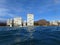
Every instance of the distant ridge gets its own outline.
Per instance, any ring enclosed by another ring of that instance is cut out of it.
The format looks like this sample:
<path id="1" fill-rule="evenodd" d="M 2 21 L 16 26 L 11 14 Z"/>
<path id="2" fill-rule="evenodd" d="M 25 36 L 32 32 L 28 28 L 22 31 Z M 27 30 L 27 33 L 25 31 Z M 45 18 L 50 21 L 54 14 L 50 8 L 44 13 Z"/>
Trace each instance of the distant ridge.
<path id="1" fill-rule="evenodd" d="M 34 24 L 36 26 L 47 26 L 51 23 L 50 22 L 44 19 L 40 19 L 42 20 L 35 21 Z"/>
<path id="2" fill-rule="evenodd" d="M 1 21 L 0 19 L 0 26 L 6 26 L 6 21 Z"/>

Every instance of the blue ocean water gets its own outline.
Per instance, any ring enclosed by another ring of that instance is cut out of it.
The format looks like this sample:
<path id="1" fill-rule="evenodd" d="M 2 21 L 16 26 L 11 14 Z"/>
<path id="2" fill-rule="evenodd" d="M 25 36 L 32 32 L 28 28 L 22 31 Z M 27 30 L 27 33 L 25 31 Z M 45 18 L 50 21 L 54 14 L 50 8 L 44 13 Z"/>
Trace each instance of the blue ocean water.
<path id="1" fill-rule="evenodd" d="M 60 45 L 60 27 L 56 26 L 37 26 L 33 27 L 0 27 L 0 45 Z"/>

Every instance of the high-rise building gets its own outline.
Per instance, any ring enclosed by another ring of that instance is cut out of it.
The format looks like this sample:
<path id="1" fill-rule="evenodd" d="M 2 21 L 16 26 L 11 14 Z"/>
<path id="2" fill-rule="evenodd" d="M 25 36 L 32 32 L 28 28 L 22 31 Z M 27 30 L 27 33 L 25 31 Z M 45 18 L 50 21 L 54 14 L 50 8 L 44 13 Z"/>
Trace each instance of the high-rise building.
<path id="1" fill-rule="evenodd" d="M 21 17 L 18 17 L 14 18 L 14 19 L 13 23 L 14 21 L 14 26 L 18 26 L 21 27 L 22 25 L 22 18 Z"/>
<path id="2" fill-rule="evenodd" d="M 27 14 L 27 26 L 34 26 L 34 15 L 32 14 Z"/>
<path id="3" fill-rule="evenodd" d="M 12 19 L 8 19 L 7 22 L 7 26 L 13 27 L 12 26 Z"/>

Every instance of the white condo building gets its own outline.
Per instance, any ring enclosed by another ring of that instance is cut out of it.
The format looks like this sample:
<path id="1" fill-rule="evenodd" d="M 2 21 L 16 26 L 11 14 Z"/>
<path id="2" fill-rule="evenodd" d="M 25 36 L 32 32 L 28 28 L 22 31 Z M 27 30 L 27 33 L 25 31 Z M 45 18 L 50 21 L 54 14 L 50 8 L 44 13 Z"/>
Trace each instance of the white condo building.
<path id="1" fill-rule="evenodd" d="M 34 15 L 32 14 L 27 14 L 27 26 L 34 26 Z"/>
<path id="2" fill-rule="evenodd" d="M 7 22 L 7 26 L 13 27 L 12 26 L 12 19 L 8 19 Z"/>
<path id="3" fill-rule="evenodd" d="M 17 26 L 22 27 L 22 18 L 21 17 L 18 17 L 14 18 L 14 19 L 13 23 L 14 21 L 14 26 Z"/>

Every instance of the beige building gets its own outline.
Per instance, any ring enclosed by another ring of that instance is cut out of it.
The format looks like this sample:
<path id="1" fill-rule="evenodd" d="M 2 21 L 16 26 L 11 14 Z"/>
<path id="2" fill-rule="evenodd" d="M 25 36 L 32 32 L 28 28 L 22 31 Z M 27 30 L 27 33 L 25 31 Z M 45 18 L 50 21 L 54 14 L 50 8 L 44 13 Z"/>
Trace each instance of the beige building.
<path id="1" fill-rule="evenodd" d="M 18 17 L 14 18 L 14 19 L 13 23 L 14 21 L 14 26 L 17 26 L 22 27 L 22 18 L 21 17 Z"/>

